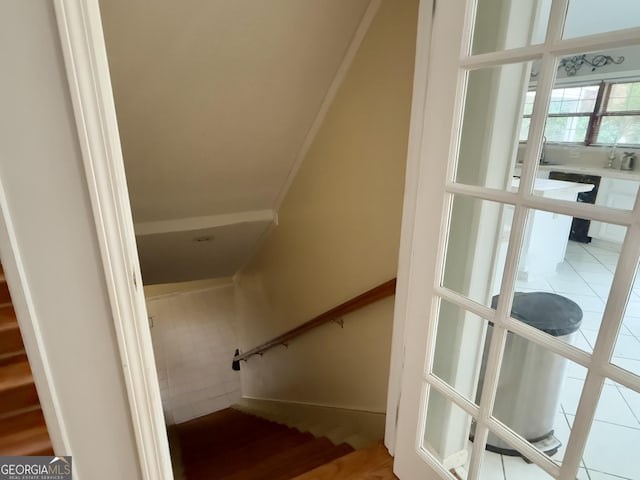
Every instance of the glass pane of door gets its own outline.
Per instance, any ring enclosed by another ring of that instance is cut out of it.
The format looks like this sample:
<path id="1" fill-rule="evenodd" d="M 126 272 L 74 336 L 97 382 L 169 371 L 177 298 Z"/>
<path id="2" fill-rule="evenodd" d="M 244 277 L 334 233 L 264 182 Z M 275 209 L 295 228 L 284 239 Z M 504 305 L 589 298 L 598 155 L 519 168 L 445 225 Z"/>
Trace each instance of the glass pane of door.
<path id="1" fill-rule="evenodd" d="M 472 54 L 479 54 L 543 43 L 548 22 L 551 5 L 551 0 L 539 0 L 528 2 L 523 2 L 516 0 L 478 0 L 477 12 L 473 39 Z"/>
<path id="2" fill-rule="evenodd" d="M 447 288 L 485 306 L 492 307 L 492 298 L 499 290 L 507 250 L 513 215 L 513 206 L 462 195 L 454 195 L 450 217 L 448 238 L 442 285 Z"/>
<path id="3" fill-rule="evenodd" d="M 572 38 L 601 33 L 605 33 L 628 28 L 640 27 L 640 2 L 633 0 L 608 0 L 606 6 L 599 0 L 570 0 L 563 34 L 563 38 Z"/>
<path id="4" fill-rule="evenodd" d="M 576 1 L 571 0 L 566 28 L 559 17 L 567 3 L 559 0 L 527 2 L 478 0 L 472 32 L 465 32 L 465 2 L 438 2 L 430 60 L 439 67 L 430 71 L 426 92 L 425 120 L 418 148 L 423 154 L 414 228 L 413 262 L 410 266 L 405 367 L 414 377 L 405 376 L 401 404 L 412 410 L 400 418 L 400 434 L 416 464 L 429 465 L 442 478 L 451 478 L 451 466 L 460 478 L 558 478 L 591 478 L 588 462 L 579 453 L 587 442 L 585 420 L 592 413 L 601 423 L 629 422 L 621 416 L 640 388 L 627 390 L 608 379 L 600 397 L 597 385 L 607 374 L 626 385 L 635 385 L 632 375 L 614 368 L 603 353 L 613 350 L 621 314 L 610 301 L 631 292 L 628 265 L 638 263 L 640 232 L 632 214 L 638 189 L 608 183 L 610 178 L 640 183 L 633 170 L 619 168 L 635 164 L 620 143 L 633 149 L 635 100 L 634 80 L 612 80 L 631 64 L 618 59 L 636 48 L 637 39 L 623 32 L 616 37 L 619 48 L 612 51 L 606 37 L 567 42 L 561 37 L 575 30 Z M 604 170 L 611 145 L 603 147 L 615 135 L 616 175 L 599 172 L 593 182 L 559 178 L 549 173 L 581 173 L 584 166 Z M 635 340 L 632 321 L 624 319 L 612 363 L 629 354 L 629 339 Z M 571 239 L 576 214 L 589 222 L 583 229 L 594 243 Z M 613 193 L 594 207 L 585 207 L 580 196 L 596 190 Z M 416 469 L 407 478 L 429 477 L 424 470 Z M 538 434 L 530 427 L 541 424 Z M 564 57 L 556 52 L 575 52 Z"/>
<path id="5" fill-rule="evenodd" d="M 524 112 L 528 111 L 532 104 L 526 103 L 529 98 L 527 92 L 531 69 L 531 62 L 474 70 L 469 73 L 458 159 L 455 182 L 517 192 L 517 184 L 512 177 L 518 151 L 518 144 Z"/>
<path id="6" fill-rule="evenodd" d="M 640 394 L 607 379 L 603 388 L 583 456 L 583 463 L 591 478 L 614 478 L 635 479 L 640 478 L 640 458 L 637 453 L 640 442 L 640 422 L 637 417 L 640 413 Z M 571 423 L 575 416 L 567 414 Z"/>

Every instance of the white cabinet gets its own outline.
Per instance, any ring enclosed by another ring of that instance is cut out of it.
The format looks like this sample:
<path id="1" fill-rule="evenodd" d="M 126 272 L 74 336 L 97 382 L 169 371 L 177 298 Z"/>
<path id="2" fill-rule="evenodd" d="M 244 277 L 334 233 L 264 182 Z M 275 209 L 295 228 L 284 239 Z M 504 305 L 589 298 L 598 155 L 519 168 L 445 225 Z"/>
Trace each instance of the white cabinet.
<path id="1" fill-rule="evenodd" d="M 572 217 L 555 213 L 532 209 L 528 215 L 524 241 L 518 272 L 518 278 L 526 280 L 556 272 L 556 266 L 564 260 L 571 225 Z M 575 201 L 579 193 L 592 190 L 594 185 L 547 179 L 537 178 L 534 184 L 534 195 L 561 200 Z M 513 208 L 505 208 L 500 236 L 501 243 L 496 260 L 497 271 L 502 271 L 504 264 L 512 220 Z M 517 191 L 519 184 L 519 179 L 514 179 L 512 183 L 512 190 Z M 499 282 L 495 282 L 493 286 L 495 293 L 499 288 Z"/>
<path id="2" fill-rule="evenodd" d="M 612 208 L 631 210 L 633 208 L 640 184 L 638 181 L 602 177 L 595 204 Z M 589 234 L 592 238 L 617 244 L 622 244 L 626 231 L 625 227 L 617 225 L 594 221 L 590 223 Z"/>

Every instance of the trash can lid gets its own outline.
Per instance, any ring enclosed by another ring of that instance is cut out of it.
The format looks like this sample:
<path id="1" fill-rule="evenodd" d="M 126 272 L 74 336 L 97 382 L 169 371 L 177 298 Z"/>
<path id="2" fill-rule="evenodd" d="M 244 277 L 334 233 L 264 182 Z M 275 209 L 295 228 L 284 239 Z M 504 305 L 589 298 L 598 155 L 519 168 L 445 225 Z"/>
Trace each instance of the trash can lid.
<path id="1" fill-rule="evenodd" d="M 570 334 L 578 330 L 580 326 L 583 314 L 581 308 L 573 301 L 565 297 L 550 292 L 515 292 L 511 313 L 512 317 L 554 336 L 561 336 Z M 496 308 L 498 302 L 499 294 L 492 298 L 492 308 Z"/>

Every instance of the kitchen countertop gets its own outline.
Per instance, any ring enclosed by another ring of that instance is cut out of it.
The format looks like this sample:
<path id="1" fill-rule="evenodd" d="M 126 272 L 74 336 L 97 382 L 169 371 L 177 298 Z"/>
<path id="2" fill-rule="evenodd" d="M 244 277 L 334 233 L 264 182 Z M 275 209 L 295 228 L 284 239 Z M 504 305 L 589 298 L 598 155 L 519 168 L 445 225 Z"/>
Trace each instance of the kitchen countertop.
<path id="1" fill-rule="evenodd" d="M 636 181 L 640 181 L 640 171 L 633 170 L 629 171 L 600 167 L 565 164 L 553 165 L 544 164 L 539 166 L 539 170 L 544 171 L 557 171 L 593 175 L 604 177 Z"/>
<path id="2" fill-rule="evenodd" d="M 547 193 L 564 191 L 563 192 L 579 193 L 591 191 L 594 187 L 594 185 L 558 180 L 536 178 L 534 185 L 534 192 L 547 197 Z M 512 182 L 512 187 L 517 190 L 520 179 L 515 177 Z"/>

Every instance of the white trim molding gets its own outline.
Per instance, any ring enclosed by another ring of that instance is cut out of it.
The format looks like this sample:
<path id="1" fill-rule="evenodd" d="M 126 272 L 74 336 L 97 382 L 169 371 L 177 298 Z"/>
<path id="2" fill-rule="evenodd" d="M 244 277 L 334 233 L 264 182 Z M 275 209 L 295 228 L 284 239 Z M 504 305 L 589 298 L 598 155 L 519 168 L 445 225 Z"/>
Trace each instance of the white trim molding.
<path id="1" fill-rule="evenodd" d="M 204 229 L 236 224 L 256 222 L 270 222 L 277 225 L 277 216 L 275 210 L 261 210 L 257 211 L 249 211 L 198 217 L 189 217 L 176 219 L 135 223 L 135 229 L 136 235 L 147 235 Z"/>
<path id="2" fill-rule="evenodd" d="M 82 155 L 101 253 L 106 285 L 109 295 L 131 414 L 133 428 L 138 449 L 142 478 L 149 480 L 173 479 L 167 438 L 147 316 L 126 182 L 98 1 L 94 0 L 54 0 L 55 11 Z"/>
<path id="3" fill-rule="evenodd" d="M 411 114 L 409 134 L 404 196 L 397 278 L 397 284 L 394 311 L 389 381 L 387 397 L 386 422 L 384 444 L 393 456 L 395 451 L 398 410 L 401 393 L 401 383 L 403 368 L 405 341 L 405 329 L 408 312 L 410 274 L 414 248 L 413 237 L 421 162 L 421 149 L 422 143 L 429 59 L 430 37 L 434 5 L 432 0 L 421 0 L 419 7 Z"/>
<path id="4" fill-rule="evenodd" d="M 37 315 L 24 267 L 22 255 L 11 217 L 3 185 L 0 182 L 0 251 L 2 258 L 2 266 L 7 282 L 11 287 L 11 298 L 34 380 L 36 385 L 41 408 L 44 414 L 49 435 L 54 451 L 58 455 L 70 455 L 71 449 L 66 426 L 61 414 L 59 397 L 51 370 L 51 363 L 47 354 L 40 325 L 40 320 Z M 77 475 L 77 465 L 73 465 Z"/>

